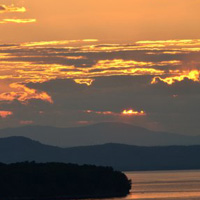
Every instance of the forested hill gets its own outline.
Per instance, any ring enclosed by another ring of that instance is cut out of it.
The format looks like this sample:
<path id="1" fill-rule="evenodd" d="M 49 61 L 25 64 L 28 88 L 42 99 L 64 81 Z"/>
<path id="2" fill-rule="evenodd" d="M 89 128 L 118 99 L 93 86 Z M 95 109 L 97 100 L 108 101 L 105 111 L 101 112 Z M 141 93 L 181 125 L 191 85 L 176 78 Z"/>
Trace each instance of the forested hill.
<path id="1" fill-rule="evenodd" d="M 21 136 L 29 138 L 33 140 L 39 141 L 44 144 L 63 147 L 87 146 L 94 145 L 104 144 L 109 143 L 119 143 L 131 145 L 144 146 L 157 146 L 180 145 L 200 145 L 200 136 L 189 136 L 171 133 L 163 132 L 158 132 L 150 130 L 140 127 L 134 126 L 130 124 L 113 122 L 105 122 L 107 123 L 102 123 L 85 126 L 79 127 L 66 128 L 62 128 L 43 126 L 28 126 L 13 128 L 0 129 L 0 137 Z"/>
<path id="2" fill-rule="evenodd" d="M 5 164 L 0 164 L 0 189 L 1 187 L 0 198 L 2 199 L 17 200 L 24 199 L 51 200 L 61 199 L 90 198 L 115 197 L 120 197 L 125 196 L 128 194 L 131 187 L 131 183 L 123 173 L 114 170 L 110 167 L 99 167 L 88 165 L 80 166 L 71 164 L 55 163 L 38 164 L 33 162 L 29 163 L 25 162 L 23 163 L 19 163 L 7 165 Z"/>
<path id="3" fill-rule="evenodd" d="M 191 169 L 200 169 L 200 161 L 199 157 L 200 153 L 200 146 L 188 146 L 148 147 L 143 147 L 119 144 L 110 144 L 90 146 L 82 147 L 66 148 L 62 148 L 44 145 L 40 143 L 26 138 L 20 137 L 11 137 L 9 138 L 0 139 L 0 162 L 6 163 L 10 163 L 26 161 L 49 162 L 60 162 L 82 164 L 93 164 L 103 166 L 111 166 L 116 169 L 125 171 L 128 170 L 148 170 Z"/>

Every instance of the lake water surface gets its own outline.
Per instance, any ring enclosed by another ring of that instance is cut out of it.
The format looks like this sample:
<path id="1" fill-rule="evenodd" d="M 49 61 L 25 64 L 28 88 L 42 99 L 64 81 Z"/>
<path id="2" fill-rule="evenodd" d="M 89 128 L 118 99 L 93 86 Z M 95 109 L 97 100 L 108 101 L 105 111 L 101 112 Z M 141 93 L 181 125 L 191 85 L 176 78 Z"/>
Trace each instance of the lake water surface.
<path id="1" fill-rule="evenodd" d="M 192 171 L 166 171 L 144 172 L 129 172 L 125 174 L 132 180 L 132 189 L 131 193 L 128 197 L 124 198 L 115 198 L 111 200 L 136 200 L 134 199 L 143 200 L 185 200 L 200 200 L 200 170 Z"/>

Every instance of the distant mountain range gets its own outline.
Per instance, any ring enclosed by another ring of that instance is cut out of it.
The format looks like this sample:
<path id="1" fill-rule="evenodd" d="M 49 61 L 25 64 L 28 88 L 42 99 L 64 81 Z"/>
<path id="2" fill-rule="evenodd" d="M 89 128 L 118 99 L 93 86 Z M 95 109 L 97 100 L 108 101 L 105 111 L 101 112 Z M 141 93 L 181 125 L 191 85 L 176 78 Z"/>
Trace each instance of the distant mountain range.
<path id="1" fill-rule="evenodd" d="M 187 136 L 183 135 L 164 132 L 157 132 L 149 130 L 139 127 L 128 124 L 120 123 L 101 123 L 93 125 L 80 127 L 66 128 L 60 128 L 44 126 L 27 126 L 15 128 L 0 129 L 0 138 L 4 137 L 17 136 L 21 136 L 25 137 L 42 142 L 44 144 L 63 147 L 69 147 L 80 146 L 95 145 L 109 143 L 118 143 L 131 145 L 146 146 L 186 145 L 195 145 L 200 144 L 200 136 Z"/>
<path id="2" fill-rule="evenodd" d="M 141 147 L 128 145 L 114 144 L 109 144 L 90 146 L 81 147 L 65 148 L 56 147 L 52 146 L 44 145 L 40 143 L 23 137 L 11 137 L 7 138 L 0 138 L 0 162 L 7 163 L 21 162 L 25 161 L 48 162 L 60 162 L 82 164 L 92 164 L 104 166 L 111 166 L 116 169 L 125 171 L 132 170 L 158 170 L 181 169 L 200 169 L 200 161 L 199 157 L 200 153 L 200 146 L 179 146 L 157 147 Z"/>

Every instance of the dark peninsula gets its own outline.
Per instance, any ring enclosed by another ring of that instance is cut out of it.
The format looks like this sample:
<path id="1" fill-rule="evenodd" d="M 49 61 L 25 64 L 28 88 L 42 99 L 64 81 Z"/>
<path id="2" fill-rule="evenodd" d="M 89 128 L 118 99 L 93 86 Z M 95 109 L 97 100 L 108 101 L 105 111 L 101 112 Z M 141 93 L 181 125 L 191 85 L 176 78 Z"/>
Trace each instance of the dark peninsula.
<path id="1" fill-rule="evenodd" d="M 131 183 L 124 174 L 118 171 L 114 171 L 111 167 L 97 167 L 93 165 L 84 165 L 80 166 L 75 164 L 51 163 L 44 163 L 26 162 L 21 163 L 9 164 L 0 164 L 0 189 L 1 187 L 0 197 L 2 200 L 23 199 L 23 200 L 28 199 L 50 200 L 51 199 L 68 199 L 75 198 L 73 199 L 86 198 L 97 198 L 118 197 L 122 197 L 127 195 L 131 187 Z"/>

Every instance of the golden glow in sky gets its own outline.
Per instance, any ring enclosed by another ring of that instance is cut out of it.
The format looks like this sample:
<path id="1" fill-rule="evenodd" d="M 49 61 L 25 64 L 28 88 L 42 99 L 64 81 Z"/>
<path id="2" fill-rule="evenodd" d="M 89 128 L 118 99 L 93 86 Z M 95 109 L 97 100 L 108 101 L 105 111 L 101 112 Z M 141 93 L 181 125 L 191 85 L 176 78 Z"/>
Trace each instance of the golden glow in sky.
<path id="1" fill-rule="evenodd" d="M 74 79 L 75 82 L 79 84 L 86 84 L 88 86 L 92 85 L 92 84 L 94 80 L 95 79 Z"/>
<path id="2" fill-rule="evenodd" d="M 193 129 L 197 127 L 193 132 L 199 132 L 198 108 L 200 80 L 200 41 L 199 37 L 200 29 L 199 23 L 200 19 L 200 1 L 178 0 L 103 0 L 99 1 L 89 0 L 68 1 L 64 0 L 31 0 L 27 1 L 17 0 L 0 0 L 0 123 L 0 127 L 34 124 L 66 126 L 116 120 L 161 130 L 171 129 L 180 132 L 188 132 L 189 127 L 183 126 L 183 121 L 187 119 Z M 180 105 L 186 109 L 179 108 Z"/>
<path id="3" fill-rule="evenodd" d="M 11 115 L 12 115 L 14 114 L 10 111 L 4 111 L 0 110 L 0 118 L 6 118 Z"/>
<path id="4" fill-rule="evenodd" d="M 10 5 L 6 6 L 8 5 L 0 5 L 0 13 L 15 13 L 19 12 L 22 13 L 26 12 L 26 8 L 24 7 L 16 7 L 13 5 L 8 6 Z"/>
<path id="5" fill-rule="evenodd" d="M 128 109 L 130 110 L 124 110 L 120 113 L 109 111 L 99 111 L 89 110 L 83 111 L 86 113 L 90 114 L 105 115 L 120 116 L 145 116 L 147 115 L 145 111 L 136 111 L 132 109 Z"/>
<path id="6" fill-rule="evenodd" d="M 143 111 L 136 111 L 131 109 L 129 110 L 125 110 L 121 113 L 124 115 L 131 116 L 144 116 L 147 114 Z"/>
<path id="7" fill-rule="evenodd" d="M 0 21 L 1 24 L 8 23 L 19 23 L 20 25 L 20 23 L 24 24 L 28 23 L 32 23 L 36 22 L 36 19 L 4 19 Z"/>
<path id="8" fill-rule="evenodd" d="M 25 84 L 30 83 L 41 83 L 56 79 L 71 79 L 77 84 L 85 85 L 89 87 L 93 84 L 98 77 L 125 76 L 152 76 L 151 84 L 157 84 L 158 80 L 170 85 L 178 81 L 182 81 L 186 78 L 199 83 L 199 70 L 194 63 L 189 66 L 185 66 L 182 61 L 174 58 L 174 56 L 166 60 L 154 61 L 140 61 L 133 59 L 124 59 L 120 58 L 116 59 L 102 59 L 90 58 L 89 55 L 96 55 L 117 53 L 124 54 L 124 52 L 140 52 L 144 51 L 144 56 L 149 55 L 158 56 L 165 54 L 166 50 L 173 55 L 180 55 L 178 54 L 188 55 L 193 52 L 193 48 L 200 48 L 200 40 L 184 40 L 150 41 L 140 41 L 135 43 L 126 45 L 114 44 L 95 44 L 98 40 L 90 39 L 85 40 L 52 41 L 17 44 L 13 46 L 2 46 L 2 50 L 0 53 L 1 64 L 0 62 L 0 80 L 4 81 L 9 80 L 9 84 L 1 90 L 0 99 L 9 101 L 18 100 L 22 102 L 27 101 L 33 98 L 42 100 L 53 103 L 51 96 L 45 92 L 33 89 L 29 89 Z M 14 52 L 19 50 L 19 55 Z M 92 64 L 87 65 L 88 62 Z M 90 44 L 92 41 L 94 44 Z M 53 48 L 49 48 L 53 45 Z M 158 43 L 159 45 L 155 48 Z"/>
<path id="9" fill-rule="evenodd" d="M 91 38 L 97 38 L 102 41 L 115 42 L 119 43 L 136 41 L 177 39 L 198 38 L 200 29 L 199 24 L 200 17 L 199 10 L 199 0 L 190 1 L 186 0 L 176 0 L 172 1 L 168 0 L 124 0 L 114 0 L 104 0 L 100 1 L 86 0 L 69 1 L 63 0 L 41 0 L 28 1 L 14 0 L 0 0 L 0 11 L 1 19 L 36 19 L 37 23 L 29 24 L 28 28 L 24 26 L 22 27 L 12 26 L 10 23 L 4 27 L 0 27 L 1 36 L 1 40 L 5 42 L 25 42 L 44 41 Z M 11 37 L 13 32 L 16 32 L 15 37 Z"/>
<path id="10" fill-rule="evenodd" d="M 200 81 L 199 77 L 200 79 L 200 71 L 198 70 L 193 70 L 189 71 L 185 71 L 179 73 L 181 74 L 178 76 L 173 76 L 164 78 L 158 77 L 154 77 L 151 83 L 154 84 L 156 84 L 158 80 L 162 81 L 170 85 L 171 85 L 177 81 L 182 81 L 186 78 L 195 82 L 199 82 Z"/>

